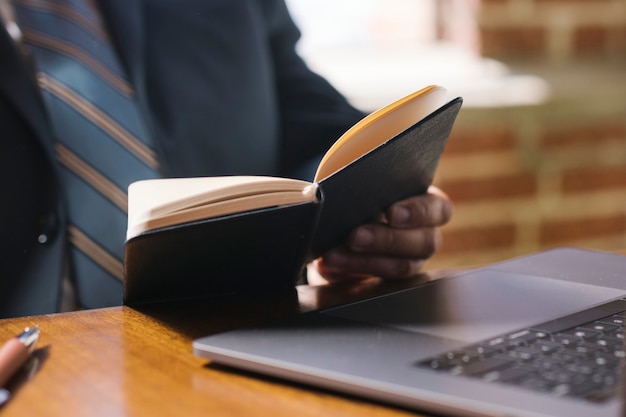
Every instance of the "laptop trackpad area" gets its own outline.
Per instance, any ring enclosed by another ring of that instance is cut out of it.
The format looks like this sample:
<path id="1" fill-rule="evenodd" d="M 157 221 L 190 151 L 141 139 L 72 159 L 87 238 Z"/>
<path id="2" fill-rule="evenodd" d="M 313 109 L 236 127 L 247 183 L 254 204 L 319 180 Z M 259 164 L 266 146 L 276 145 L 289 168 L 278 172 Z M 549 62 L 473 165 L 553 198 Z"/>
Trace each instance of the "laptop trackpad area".
<path id="1" fill-rule="evenodd" d="M 327 310 L 322 314 L 414 332 L 473 343 L 519 329 L 530 327 L 604 302 L 624 295 L 623 291 L 605 287 L 576 283 L 543 277 L 491 270 L 482 270 L 451 278 L 441 279 L 416 288 Z"/>

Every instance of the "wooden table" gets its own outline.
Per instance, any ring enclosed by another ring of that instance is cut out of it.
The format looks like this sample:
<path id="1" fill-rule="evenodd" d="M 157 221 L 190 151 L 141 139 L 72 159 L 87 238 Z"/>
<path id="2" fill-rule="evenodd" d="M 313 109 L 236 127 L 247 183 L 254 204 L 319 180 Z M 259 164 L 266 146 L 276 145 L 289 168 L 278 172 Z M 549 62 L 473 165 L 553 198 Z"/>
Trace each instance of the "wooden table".
<path id="1" fill-rule="evenodd" d="M 1 417 L 20 416 L 107 416 L 269 416 L 273 417 L 334 416 L 416 416 L 413 412 L 279 380 L 220 367 L 192 354 L 191 341 L 202 336 L 271 319 L 387 292 L 422 282 L 433 277 L 427 275 L 408 283 L 384 283 L 374 280 L 357 285 L 301 286 L 288 294 L 223 297 L 201 302 L 175 303 L 138 308 L 119 307 L 50 315 L 0 320 L 0 342 L 18 334 L 26 327 L 38 324 L 41 330 L 41 337 L 32 360 L 7 386 L 14 397 L 0 409 Z"/>

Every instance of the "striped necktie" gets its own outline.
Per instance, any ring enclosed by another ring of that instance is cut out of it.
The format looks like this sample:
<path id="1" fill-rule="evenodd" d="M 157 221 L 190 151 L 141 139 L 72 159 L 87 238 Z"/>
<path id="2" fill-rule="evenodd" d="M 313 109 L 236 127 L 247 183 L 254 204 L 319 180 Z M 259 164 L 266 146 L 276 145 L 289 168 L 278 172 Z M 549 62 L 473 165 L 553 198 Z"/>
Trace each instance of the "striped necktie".
<path id="1" fill-rule="evenodd" d="M 135 180 L 158 177 L 158 163 L 133 98 L 133 92 L 107 36 L 98 11 L 91 0 L 13 0 L 14 8 L 23 38 L 23 43 L 27 46 L 57 142 L 54 147 L 61 167 L 60 179 L 67 198 L 68 231 L 70 266 L 79 304 L 87 308 L 92 308 L 120 304 L 122 299 L 123 249 L 127 224 L 127 186 Z"/>

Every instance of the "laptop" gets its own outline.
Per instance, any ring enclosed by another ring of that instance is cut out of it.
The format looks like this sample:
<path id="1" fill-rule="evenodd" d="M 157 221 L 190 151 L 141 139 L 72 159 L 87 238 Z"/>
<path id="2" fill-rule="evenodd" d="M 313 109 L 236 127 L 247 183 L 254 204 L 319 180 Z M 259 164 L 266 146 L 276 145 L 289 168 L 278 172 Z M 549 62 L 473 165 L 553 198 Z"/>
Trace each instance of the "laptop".
<path id="1" fill-rule="evenodd" d="M 621 415 L 619 376 L 625 353 L 623 323 L 626 318 L 626 256 L 577 248 L 556 248 L 438 279 L 421 285 L 361 301 L 293 316 L 283 320 L 200 338 L 193 342 L 194 353 L 215 363 L 336 391 L 423 412 L 457 416 L 526 416 L 609 417 Z"/>

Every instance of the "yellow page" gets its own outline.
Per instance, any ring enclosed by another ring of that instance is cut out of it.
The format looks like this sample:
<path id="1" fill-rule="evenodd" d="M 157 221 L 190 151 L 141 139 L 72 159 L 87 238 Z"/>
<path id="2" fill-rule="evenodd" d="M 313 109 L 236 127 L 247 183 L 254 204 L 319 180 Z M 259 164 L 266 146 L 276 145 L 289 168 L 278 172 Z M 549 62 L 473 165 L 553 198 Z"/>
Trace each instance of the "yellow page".
<path id="1" fill-rule="evenodd" d="M 443 87 L 435 86 L 429 86 L 405 97 L 370 114 L 357 123 L 339 138 L 327 152 L 320 163 L 315 178 L 315 182 L 319 182 L 393 137 L 407 129 L 445 104 L 446 91 Z"/>

